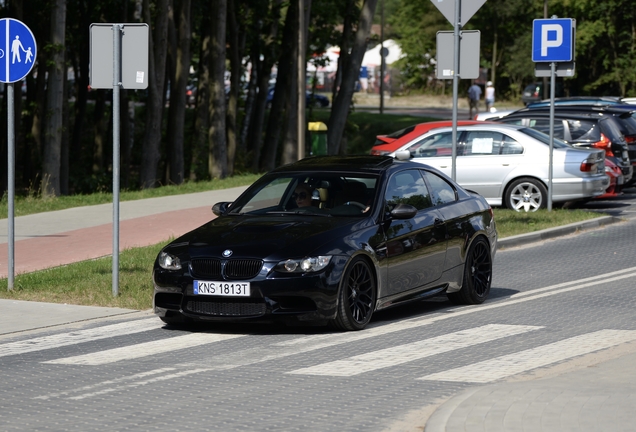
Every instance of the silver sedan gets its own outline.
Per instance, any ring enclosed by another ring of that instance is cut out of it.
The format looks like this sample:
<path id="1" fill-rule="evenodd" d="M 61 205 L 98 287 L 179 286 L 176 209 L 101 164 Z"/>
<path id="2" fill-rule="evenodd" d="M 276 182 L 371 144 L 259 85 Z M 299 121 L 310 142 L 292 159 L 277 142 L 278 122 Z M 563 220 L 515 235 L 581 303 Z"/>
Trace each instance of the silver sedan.
<path id="1" fill-rule="evenodd" d="M 534 211 L 547 206 L 549 175 L 549 135 L 527 127 L 512 125 L 486 123 L 482 125 L 461 126 L 457 128 L 456 179 L 459 184 L 482 195 L 493 206 L 503 206 L 519 211 Z M 560 140 L 554 138 L 553 153 L 552 203 L 562 202 L 588 198 L 603 194 L 611 181 L 604 171 L 604 154 L 603 150 L 574 148 Z M 390 155 L 402 159 L 407 158 L 439 169 L 450 177 L 452 169 L 452 127 L 434 129 L 414 139 Z"/>

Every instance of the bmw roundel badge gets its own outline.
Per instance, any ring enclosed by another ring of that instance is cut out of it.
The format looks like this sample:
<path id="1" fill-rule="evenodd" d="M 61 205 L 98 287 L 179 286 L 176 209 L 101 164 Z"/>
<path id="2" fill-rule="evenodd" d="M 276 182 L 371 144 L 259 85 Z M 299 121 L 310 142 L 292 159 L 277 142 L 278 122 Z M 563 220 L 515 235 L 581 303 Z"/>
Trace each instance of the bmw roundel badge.
<path id="1" fill-rule="evenodd" d="M 225 257 L 226 258 L 231 256 L 233 252 L 231 251 L 233 250 L 228 249 L 226 250 L 224 250 L 222 254 L 224 258 Z"/>

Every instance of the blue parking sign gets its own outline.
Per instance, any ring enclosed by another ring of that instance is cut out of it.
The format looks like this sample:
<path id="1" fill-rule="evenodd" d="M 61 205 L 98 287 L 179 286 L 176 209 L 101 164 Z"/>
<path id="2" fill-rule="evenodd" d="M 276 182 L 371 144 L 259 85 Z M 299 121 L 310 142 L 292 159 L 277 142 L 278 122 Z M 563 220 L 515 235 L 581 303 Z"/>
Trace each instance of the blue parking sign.
<path id="1" fill-rule="evenodd" d="M 35 38 L 32 32 L 25 24 L 18 20 L 10 18 L 0 19 L 0 82 L 7 83 L 13 83 L 21 80 L 29 74 L 33 67 L 37 54 L 37 46 Z"/>
<path id="2" fill-rule="evenodd" d="M 533 22 L 532 47 L 532 62 L 569 62 L 573 61 L 574 53 L 574 19 L 535 19 Z"/>

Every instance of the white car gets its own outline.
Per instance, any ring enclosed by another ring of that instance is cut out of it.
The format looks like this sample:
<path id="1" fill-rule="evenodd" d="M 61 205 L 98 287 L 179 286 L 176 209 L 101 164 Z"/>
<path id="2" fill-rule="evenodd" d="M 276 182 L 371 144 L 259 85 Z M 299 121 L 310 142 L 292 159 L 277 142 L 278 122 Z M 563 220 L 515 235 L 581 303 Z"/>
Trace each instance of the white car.
<path id="1" fill-rule="evenodd" d="M 520 211 L 534 211 L 547 206 L 549 177 L 549 136 L 531 128 L 514 125 L 485 123 L 484 125 L 457 126 L 456 167 L 456 181 L 462 186 L 480 194 L 493 206 L 503 206 Z M 602 150 L 573 148 L 561 140 L 553 139 L 553 150 L 552 202 L 564 202 L 602 195 L 611 183 L 604 169 L 605 154 Z M 450 177 L 452 173 L 452 127 L 433 129 L 411 141 L 389 155 L 400 159 L 411 158 L 415 161 L 437 168 Z"/>
<path id="2" fill-rule="evenodd" d="M 513 109 L 501 110 L 491 109 L 490 111 L 486 111 L 480 112 L 474 116 L 473 120 L 482 121 L 488 121 L 501 118 L 506 116 L 518 110 Z"/>

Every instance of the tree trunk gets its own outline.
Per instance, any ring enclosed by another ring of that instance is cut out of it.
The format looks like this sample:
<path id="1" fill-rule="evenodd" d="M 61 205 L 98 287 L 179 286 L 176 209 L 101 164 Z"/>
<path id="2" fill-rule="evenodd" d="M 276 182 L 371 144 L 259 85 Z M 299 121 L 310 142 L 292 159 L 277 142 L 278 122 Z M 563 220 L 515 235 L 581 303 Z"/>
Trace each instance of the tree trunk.
<path id="1" fill-rule="evenodd" d="M 251 156 L 251 164 L 253 171 L 259 172 L 260 168 L 261 148 L 263 137 L 262 133 L 263 129 L 267 102 L 266 100 L 269 87 L 269 82 L 273 65 L 277 56 L 278 46 L 276 39 L 278 32 L 281 10 L 282 0 L 274 0 L 271 8 L 268 13 L 269 20 L 268 21 L 269 25 L 262 49 L 259 49 L 261 42 L 259 32 L 257 32 L 258 41 L 252 42 L 258 46 L 254 51 L 252 58 L 253 64 L 257 69 L 257 73 L 256 84 L 258 89 L 255 98 L 254 107 L 250 121 L 250 129 L 248 134 L 247 147 L 247 151 Z M 255 24 L 260 27 L 260 20 Z M 260 53 L 262 53 L 262 60 L 260 60 Z"/>
<path id="2" fill-rule="evenodd" d="M 47 85 L 47 116 L 45 126 L 45 131 L 42 188 L 42 195 L 47 196 L 57 196 L 61 194 L 60 178 L 63 118 L 64 88 L 64 82 L 66 73 L 65 56 L 66 0 L 56 0 L 51 15 L 51 44 L 53 48 L 49 62 Z"/>
<path id="3" fill-rule="evenodd" d="M 210 121 L 209 87 L 210 77 L 209 65 L 210 51 L 210 15 L 209 10 L 204 9 L 203 18 L 200 25 L 201 43 L 199 58 L 199 65 L 197 75 L 197 88 L 195 108 L 196 112 L 194 132 L 194 142 L 192 152 L 192 158 L 190 166 L 190 180 L 194 181 L 203 179 L 207 177 L 207 151 L 208 133 Z M 204 4 L 209 8 L 209 3 Z"/>
<path id="4" fill-rule="evenodd" d="M 286 114 L 284 122 L 284 131 L 281 160 L 281 164 L 288 164 L 298 160 L 298 147 L 297 143 L 298 131 L 298 70 L 299 36 L 299 15 L 298 2 L 296 1 L 293 8 L 294 12 L 290 53 L 288 86 L 289 90 L 286 94 L 285 103 L 285 108 Z"/>
<path id="5" fill-rule="evenodd" d="M 263 171 L 269 171 L 275 168 L 277 160 L 277 156 L 281 131 L 284 131 L 289 113 L 285 113 L 285 109 L 286 101 L 290 92 L 291 78 L 293 63 L 294 29 L 294 21 L 296 20 L 297 4 L 292 2 L 288 8 L 283 31 L 281 50 L 281 55 L 279 59 L 277 75 L 273 99 L 272 99 L 266 134 L 263 147 L 263 152 L 260 166 Z"/>
<path id="6" fill-rule="evenodd" d="M 208 168 L 211 178 L 226 178 L 228 171 L 227 162 L 226 116 L 226 105 L 224 80 L 226 52 L 226 32 L 227 0 L 211 0 L 211 16 L 214 17 L 211 24 L 210 53 L 209 63 L 210 77 L 210 124 L 208 136 Z"/>
<path id="7" fill-rule="evenodd" d="M 335 101 L 341 86 L 342 80 L 342 73 L 345 67 L 344 65 L 348 63 L 350 41 L 353 31 L 353 13 L 356 1 L 357 0 L 348 0 L 345 7 L 344 14 L 344 21 L 341 41 L 340 46 L 340 52 L 338 57 L 336 73 L 333 84 L 332 93 L 332 101 Z"/>
<path id="8" fill-rule="evenodd" d="M 142 145 L 142 158 L 140 178 L 140 187 L 145 188 L 155 188 L 158 183 L 158 163 L 160 159 L 160 150 L 164 101 L 164 88 L 167 52 L 168 0 L 157 0 L 155 8 L 156 16 L 154 27 L 149 36 L 149 67 L 148 96 L 146 104 L 146 120 L 144 138 Z M 144 0 L 143 5 L 144 20 L 150 25 L 152 21 L 149 0 Z"/>
<path id="9" fill-rule="evenodd" d="M 189 77 L 191 32 L 191 0 L 180 0 L 175 22 L 177 29 L 176 49 L 173 53 L 174 69 L 174 74 L 172 78 L 170 100 L 168 138 L 171 148 L 169 160 L 169 179 L 171 184 L 181 184 L 184 180 L 184 143 L 186 96 L 186 89 Z"/>
<path id="10" fill-rule="evenodd" d="M 237 148 L 237 130 L 238 100 L 240 85 L 241 70 L 242 46 L 239 36 L 240 31 L 237 18 L 239 4 L 236 0 L 227 0 L 227 15 L 229 40 L 228 43 L 229 47 L 230 79 L 230 90 L 228 95 L 227 108 L 227 117 L 226 122 L 227 128 L 228 176 L 233 175 Z"/>
<path id="11" fill-rule="evenodd" d="M 106 94 L 100 91 L 95 96 L 93 129 L 94 133 L 94 143 L 92 161 L 92 168 L 91 173 L 95 175 L 100 175 L 104 169 L 104 163 L 105 143 L 107 139 L 107 130 L 109 117 L 106 111 L 106 106 L 105 102 Z"/>
<path id="12" fill-rule="evenodd" d="M 333 103 L 328 125 L 328 152 L 332 155 L 340 154 L 341 143 L 349 112 L 349 109 L 353 95 L 355 82 L 358 77 L 362 60 L 366 49 L 367 39 L 369 34 L 376 5 L 378 0 L 365 0 L 364 4 L 361 10 L 359 23 L 349 61 L 344 66 L 341 87 Z"/>

